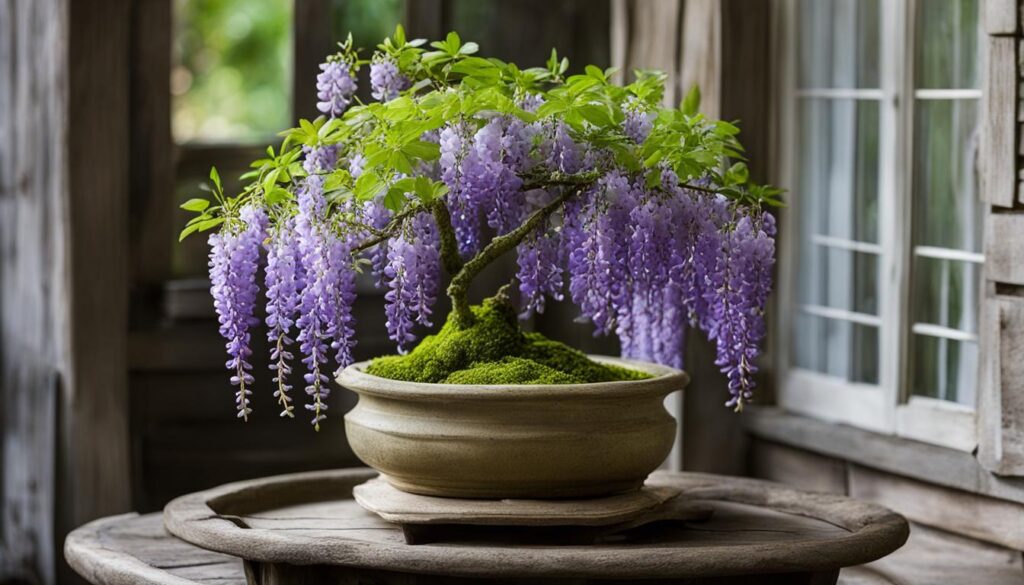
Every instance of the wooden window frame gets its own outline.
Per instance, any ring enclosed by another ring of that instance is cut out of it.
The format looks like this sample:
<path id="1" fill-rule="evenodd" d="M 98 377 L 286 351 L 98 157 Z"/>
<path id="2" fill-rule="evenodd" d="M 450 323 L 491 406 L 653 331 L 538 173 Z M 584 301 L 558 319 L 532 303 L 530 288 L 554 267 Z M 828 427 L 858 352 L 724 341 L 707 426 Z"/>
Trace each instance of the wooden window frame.
<path id="1" fill-rule="evenodd" d="M 877 385 L 852 382 L 792 366 L 790 341 L 795 334 L 795 270 L 798 250 L 795 231 L 799 193 L 794 191 L 781 214 L 779 269 L 779 336 L 777 366 L 780 405 L 791 412 L 969 452 L 978 445 L 977 409 L 947 401 L 910 395 L 908 342 L 912 326 L 908 314 L 912 254 L 910 225 L 912 205 L 913 106 L 916 98 L 913 75 L 914 17 L 917 0 L 881 1 L 880 89 L 830 91 L 875 100 L 880 104 L 878 287 L 879 293 L 879 373 Z M 797 92 L 796 77 L 796 0 L 780 0 L 775 4 L 776 62 L 780 69 L 778 97 L 780 120 L 779 133 L 779 183 L 785 186 L 795 185 Z M 983 98 L 981 90 L 928 90 L 932 98 L 969 92 L 971 98 Z M 987 60 L 983 31 L 979 30 L 980 70 Z M 841 316 L 847 320 L 857 320 L 859 313 Z M 979 255 L 971 255 L 971 261 L 977 261 Z"/>

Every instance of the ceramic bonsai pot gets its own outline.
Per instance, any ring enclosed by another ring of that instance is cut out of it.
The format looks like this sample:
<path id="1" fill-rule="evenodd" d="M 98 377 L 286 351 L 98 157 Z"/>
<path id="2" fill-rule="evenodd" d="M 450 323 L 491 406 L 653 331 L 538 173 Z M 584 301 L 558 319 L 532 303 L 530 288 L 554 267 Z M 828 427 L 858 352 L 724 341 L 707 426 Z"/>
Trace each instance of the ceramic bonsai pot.
<path id="1" fill-rule="evenodd" d="M 363 462 L 381 472 L 394 487 L 410 493 L 460 498 L 568 498 L 601 496 L 640 488 L 649 473 L 661 464 L 670 451 L 676 434 L 676 421 L 664 407 L 665 396 L 686 386 L 689 377 L 682 371 L 650 363 L 598 356 L 591 356 L 598 361 L 630 367 L 652 375 L 650 379 L 582 384 L 546 385 L 465 385 L 412 383 L 382 378 L 365 373 L 366 361 L 348 366 L 339 376 L 339 383 L 359 395 L 358 405 L 344 417 L 349 446 Z"/>

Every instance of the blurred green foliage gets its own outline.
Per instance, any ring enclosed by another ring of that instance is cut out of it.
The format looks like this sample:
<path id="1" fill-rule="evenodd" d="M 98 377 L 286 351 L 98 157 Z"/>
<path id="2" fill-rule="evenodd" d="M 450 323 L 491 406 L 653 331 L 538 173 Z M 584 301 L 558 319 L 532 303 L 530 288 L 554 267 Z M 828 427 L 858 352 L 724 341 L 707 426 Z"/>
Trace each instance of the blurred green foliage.
<path id="1" fill-rule="evenodd" d="M 260 143 L 291 124 L 292 24 L 292 0 L 175 0 L 174 66 L 172 72 L 173 128 L 176 141 Z M 334 0 L 330 27 L 335 38 L 344 39 L 350 31 L 365 55 L 371 54 L 377 42 L 390 34 L 403 15 L 404 0 Z"/>
<path id="2" fill-rule="evenodd" d="M 173 98 L 173 132 L 177 141 L 236 142 L 262 141 L 290 124 L 290 99 L 292 4 L 291 0 L 175 0 L 174 58 L 171 83 Z"/>

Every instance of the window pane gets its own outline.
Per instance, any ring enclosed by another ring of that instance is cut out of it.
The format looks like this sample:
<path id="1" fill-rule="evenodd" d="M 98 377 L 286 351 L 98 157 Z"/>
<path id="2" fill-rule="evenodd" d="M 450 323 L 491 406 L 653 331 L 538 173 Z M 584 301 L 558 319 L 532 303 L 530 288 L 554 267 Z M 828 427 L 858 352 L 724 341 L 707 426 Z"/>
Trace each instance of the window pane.
<path id="1" fill-rule="evenodd" d="M 175 0 L 174 60 L 171 83 L 173 98 L 173 133 L 177 141 L 239 141 L 254 142 L 264 140 L 288 126 L 290 116 L 291 0 Z"/>
<path id="2" fill-rule="evenodd" d="M 955 100 L 920 100 L 916 101 L 913 183 L 915 234 L 915 244 L 978 251 L 981 245 L 981 206 L 976 196 L 976 171 L 978 112 L 978 101 L 973 99 Z"/>
<path id="3" fill-rule="evenodd" d="M 878 223 L 877 219 L 879 174 L 879 102 L 868 100 L 807 98 L 800 100 L 797 198 L 799 207 L 799 265 L 797 271 L 798 314 L 794 341 L 796 366 L 857 382 L 877 383 L 878 331 L 876 326 L 822 316 L 822 311 L 837 310 L 855 319 L 878 315 Z"/>
<path id="4" fill-rule="evenodd" d="M 820 317 L 798 312 L 795 325 L 793 340 L 796 366 L 854 382 L 878 384 L 878 328 L 845 321 Z"/>
<path id="5" fill-rule="evenodd" d="M 858 252 L 819 245 L 812 242 L 801 246 L 800 268 L 797 278 L 800 304 L 833 308 L 871 315 L 877 315 L 877 275 L 878 263 L 876 254 Z"/>
<path id="6" fill-rule="evenodd" d="M 879 102 L 864 100 L 801 99 L 800 106 L 799 155 L 797 165 L 801 223 L 808 235 L 819 234 L 862 242 L 878 243 L 879 131 Z"/>
<path id="7" fill-rule="evenodd" d="M 915 249 L 911 270 L 912 321 L 910 340 L 911 393 L 974 405 L 978 349 L 975 341 L 981 264 L 956 258 L 962 252 L 974 253 L 975 260 L 982 244 L 982 207 L 976 196 L 976 168 L 979 104 L 973 96 L 954 99 L 916 99 L 913 144 L 913 241 Z M 916 16 L 915 85 L 918 89 L 967 89 L 979 87 L 978 0 L 930 0 L 919 3 Z"/>
<path id="8" fill-rule="evenodd" d="M 936 325 L 973 334 L 978 333 L 977 320 L 980 273 L 981 266 L 976 263 L 933 258 L 915 257 L 912 292 L 912 306 L 914 322 Z"/>
<path id="9" fill-rule="evenodd" d="M 917 3 L 917 21 L 915 57 L 916 87 L 942 89 L 979 88 L 978 60 L 978 0 L 922 0 Z"/>
<path id="10" fill-rule="evenodd" d="M 924 396 L 956 402 L 974 407 L 976 399 L 975 391 L 978 354 L 978 345 L 973 342 L 953 340 L 924 335 L 913 335 L 912 391 L 915 395 Z"/>
<path id="11" fill-rule="evenodd" d="M 801 34 L 799 40 L 799 86 L 805 88 L 875 88 L 879 87 L 880 9 L 880 0 L 800 0 L 797 11 L 799 20 L 798 24 Z"/>

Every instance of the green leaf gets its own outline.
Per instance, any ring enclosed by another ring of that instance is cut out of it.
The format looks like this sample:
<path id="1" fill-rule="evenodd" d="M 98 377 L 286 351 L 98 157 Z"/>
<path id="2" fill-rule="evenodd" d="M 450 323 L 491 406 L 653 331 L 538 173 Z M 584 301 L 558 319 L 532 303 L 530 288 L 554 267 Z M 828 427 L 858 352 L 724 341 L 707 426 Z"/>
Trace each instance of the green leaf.
<path id="1" fill-rule="evenodd" d="M 474 42 L 467 42 L 458 49 L 458 53 L 466 55 L 470 55 L 474 54 L 478 52 L 479 48 L 478 44 Z"/>
<path id="2" fill-rule="evenodd" d="M 400 211 L 405 203 L 406 197 L 403 191 L 395 189 L 390 189 L 384 199 L 384 204 L 386 208 L 394 212 Z"/>
<path id="3" fill-rule="evenodd" d="M 210 203 L 208 200 L 199 198 L 193 198 L 180 205 L 180 208 L 187 211 L 199 212 L 203 212 L 209 207 Z"/>
<path id="4" fill-rule="evenodd" d="M 428 203 L 434 199 L 435 195 L 434 185 L 429 178 L 422 176 L 418 176 L 415 180 L 414 191 L 419 198 L 425 203 Z"/>
<path id="5" fill-rule="evenodd" d="M 381 179 L 377 173 L 372 171 L 365 171 L 356 181 L 354 191 L 356 199 L 360 201 L 366 201 L 371 200 L 380 193 L 383 187 Z"/>
<path id="6" fill-rule="evenodd" d="M 689 116 L 692 116 L 697 114 L 699 110 L 701 98 L 701 94 L 699 86 L 695 84 L 693 85 L 684 98 L 680 108 L 683 113 Z"/>
<path id="7" fill-rule="evenodd" d="M 584 119 L 599 127 L 605 127 L 613 125 L 613 119 L 611 114 L 606 107 L 595 104 L 585 104 L 576 109 Z"/>
<path id="8" fill-rule="evenodd" d="M 266 202 L 271 205 L 282 203 L 292 199 L 291 193 L 285 189 L 274 185 L 272 189 L 266 192 L 265 197 Z"/>
<path id="9" fill-rule="evenodd" d="M 215 167 L 211 167 L 209 177 L 215 186 L 218 193 L 222 193 L 223 191 L 220 175 Z"/>
<path id="10" fill-rule="evenodd" d="M 218 226 L 225 221 L 225 217 L 217 217 L 206 220 L 194 224 L 198 231 L 203 232 Z"/>
<path id="11" fill-rule="evenodd" d="M 445 42 L 447 48 L 449 53 L 453 55 L 458 53 L 459 49 L 461 45 L 461 41 L 460 37 L 456 31 L 452 31 L 447 34 Z"/>
<path id="12" fill-rule="evenodd" d="M 181 232 L 179 236 L 178 242 L 183 241 L 186 237 L 198 230 L 198 224 L 193 224 L 185 227 Z"/>
<path id="13" fill-rule="evenodd" d="M 412 157 L 424 160 L 433 160 L 439 157 L 440 148 L 438 144 L 418 140 L 407 144 L 401 148 L 401 152 Z"/>

